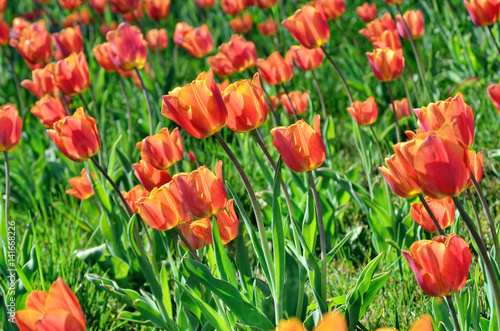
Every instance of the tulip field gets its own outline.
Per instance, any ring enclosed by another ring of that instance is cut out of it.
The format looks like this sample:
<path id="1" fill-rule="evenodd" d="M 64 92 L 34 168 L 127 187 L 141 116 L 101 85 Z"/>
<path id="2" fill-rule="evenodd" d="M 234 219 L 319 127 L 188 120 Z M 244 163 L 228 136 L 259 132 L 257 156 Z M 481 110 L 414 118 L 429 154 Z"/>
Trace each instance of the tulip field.
<path id="1" fill-rule="evenodd" d="M 122 330 L 271 331 L 500 330 L 500 24 L 500 0 L 175 0 L 0 0 L 0 329 L 28 331 Z"/>

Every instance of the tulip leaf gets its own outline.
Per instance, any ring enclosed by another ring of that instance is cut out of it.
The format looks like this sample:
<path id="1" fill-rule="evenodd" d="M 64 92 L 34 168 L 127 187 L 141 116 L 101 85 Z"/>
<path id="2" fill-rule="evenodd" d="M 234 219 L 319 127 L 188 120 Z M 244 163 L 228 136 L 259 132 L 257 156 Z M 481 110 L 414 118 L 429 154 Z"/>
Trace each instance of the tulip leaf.
<path id="1" fill-rule="evenodd" d="M 275 271 L 276 278 L 275 281 L 275 294 L 274 292 L 275 304 L 278 304 L 277 311 L 280 316 L 276 316 L 277 320 L 281 320 L 283 312 L 283 305 L 285 277 L 286 270 L 285 269 L 286 260 L 285 251 L 285 242 L 283 230 L 283 226 L 280 201 L 281 190 L 281 171 L 283 162 L 281 156 L 276 167 L 276 169 L 273 186 L 272 215 L 272 225 Z"/>
<path id="2" fill-rule="evenodd" d="M 317 229 L 317 223 L 316 218 L 314 201 L 312 193 L 312 190 L 308 190 L 307 198 L 306 203 L 304 217 L 302 225 L 302 233 L 304 237 L 306 243 L 310 251 L 314 250 L 316 245 Z"/>
<path id="3" fill-rule="evenodd" d="M 243 234 L 243 223 L 240 222 L 239 226 L 238 235 L 236 239 L 236 252 L 235 256 L 237 269 L 238 269 L 241 280 L 244 286 L 245 293 L 250 302 L 253 302 L 253 288 L 252 271 L 250 263 L 250 259 L 248 253 Z"/>
<path id="4" fill-rule="evenodd" d="M 236 287 L 225 281 L 214 277 L 205 265 L 189 258 L 185 258 L 182 263 L 183 266 L 192 277 L 205 286 L 221 299 L 234 314 L 242 324 L 260 328 L 264 330 L 273 330 L 274 326 L 265 315 L 249 302 L 239 291 Z"/>
<path id="5" fill-rule="evenodd" d="M 222 243 L 219 230 L 218 223 L 214 216 L 211 221 L 212 227 L 212 235 L 214 252 L 217 268 L 219 272 L 220 278 L 230 283 L 237 288 L 237 283 L 235 275 L 234 267 L 228 257 L 223 244 Z"/>

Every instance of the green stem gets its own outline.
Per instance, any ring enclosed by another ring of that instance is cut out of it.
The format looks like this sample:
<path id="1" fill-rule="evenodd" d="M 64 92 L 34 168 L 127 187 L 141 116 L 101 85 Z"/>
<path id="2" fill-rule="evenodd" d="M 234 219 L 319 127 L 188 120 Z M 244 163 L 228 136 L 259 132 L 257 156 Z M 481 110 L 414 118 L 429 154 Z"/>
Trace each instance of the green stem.
<path id="1" fill-rule="evenodd" d="M 297 113 L 295 108 L 293 104 L 288 91 L 284 83 L 281 84 L 284 90 L 289 102 L 293 112 L 294 119 L 297 123 L 298 120 Z"/>
<path id="2" fill-rule="evenodd" d="M 196 260 L 197 261 L 201 263 L 201 261 L 199 257 L 196 252 L 192 246 L 182 233 L 176 226 L 173 230 L 181 239 L 184 243 L 190 252 Z"/>
<path id="3" fill-rule="evenodd" d="M 127 121 L 128 127 L 127 125 L 127 130 L 129 145 L 129 158 L 133 157 L 132 156 L 133 148 L 134 147 L 133 136 L 132 125 L 131 110 L 129 98 L 121 75 L 117 73 L 118 80 L 124 96 L 126 105 L 127 112 L 126 115 Z"/>
<path id="4" fill-rule="evenodd" d="M 321 90 L 320 85 L 318 81 L 314 70 L 311 70 L 312 75 L 317 89 L 321 104 L 323 117 L 326 119 L 326 109 L 323 94 Z"/>
<path id="5" fill-rule="evenodd" d="M 146 100 L 148 115 L 149 119 L 150 135 L 150 136 L 154 135 L 154 122 L 152 110 L 149 98 L 148 92 L 146 88 L 143 80 L 141 76 L 140 72 L 136 67 L 135 70 L 137 74 L 140 81 L 145 100 Z"/>
<path id="6" fill-rule="evenodd" d="M 90 109 L 83 96 L 81 95 L 83 94 L 80 94 L 78 95 L 80 99 L 83 104 L 86 111 L 89 115 L 95 118 L 96 118 L 92 111 Z"/>
<path id="7" fill-rule="evenodd" d="M 454 305 L 453 301 L 452 296 L 445 296 L 444 298 L 448 306 L 453 323 L 455 331 L 460 331 L 460 325 L 458 320 L 456 311 Z"/>
<path id="8" fill-rule="evenodd" d="M 500 48 L 496 39 L 494 36 L 492 29 L 491 25 L 490 27 L 489 25 L 487 28 L 490 34 L 496 48 L 499 55 L 500 55 Z"/>
<path id="9" fill-rule="evenodd" d="M 312 191 L 316 209 L 316 214 L 318 223 L 320 240 L 321 254 L 321 263 L 322 295 L 323 301 L 326 305 L 327 299 L 327 291 L 326 286 L 327 280 L 326 255 L 326 240 L 324 227 L 320 202 L 316 186 L 314 180 L 313 176 L 312 171 L 308 171 L 308 175 L 310 186 Z"/>
<path id="10" fill-rule="evenodd" d="M 14 64 L 12 60 L 5 49 L 5 47 L 1 47 L 2 49 L 3 54 L 7 61 L 9 66 L 15 83 L 16 89 L 18 96 L 21 109 L 23 116 L 23 118 L 26 112 L 24 100 L 20 83 L 19 78 L 16 73 L 15 70 Z"/>
<path id="11" fill-rule="evenodd" d="M 61 100 L 62 98 L 64 105 L 65 103 L 66 110 L 68 115 L 71 116 L 72 114 L 72 112 L 69 104 L 66 98 L 66 96 L 67 95 L 63 94 L 61 96 Z"/>
<path id="12" fill-rule="evenodd" d="M 435 216 L 429 206 L 427 202 L 422 194 L 419 194 L 418 196 L 420 200 L 430 217 L 439 234 L 442 235 L 446 236 L 445 232 L 444 231 L 439 224 Z"/>
<path id="13" fill-rule="evenodd" d="M 473 197 L 470 189 L 466 189 L 467 197 L 470 203 L 474 213 L 477 223 L 478 227 L 478 231 L 482 238 L 483 242 L 486 242 L 485 238 L 484 238 L 482 226 L 481 221 L 479 217 L 479 215 L 473 200 Z"/>
<path id="14" fill-rule="evenodd" d="M 395 123 L 396 128 L 397 142 L 399 143 L 401 138 L 400 137 L 400 133 L 398 117 L 397 116 L 395 106 L 394 99 L 392 91 L 391 83 L 389 81 L 387 82 L 389 93 L 389 94 L 392 106 L 392 112 Z"/>
<path id="15" fill-rule="evenodd" d="M 392 219 L 393 214 L 393 207 L 392 202 L 390 196 L 390 192 L 386 181 L 384 179 L 383 181 L 384 189 L 386 193 L 386 197 L 390 215 Z M 372 125 L 369 125 L 370 128 L 378 149 L 381 164 L 384 164 L 384 159 L 379 140 L 374 130 Z"/>
<path id="16" fill-rule="evenodd" d="M 343 84 L 348 96 L 351 105 L 354 101 L 353 96 L 349 87 L 344 77 L 339 68 L 333 59 L 327 51 L 325 47 L 326 46 L 321 46 L 323 52 L 329 61 L 333 66 L 340 78 Z"/>
<path id="17" fill-rule="evenodd" d="M 4 223 L 7 229 L 9 222 L 10 199 L 10 169 L 8 156 L 8 152 L 4 150 L 3 155 L 4 153 L 5 174 L 5 206 L 4 211 L 5 215 L 4 219 L 5 219 Z"/>

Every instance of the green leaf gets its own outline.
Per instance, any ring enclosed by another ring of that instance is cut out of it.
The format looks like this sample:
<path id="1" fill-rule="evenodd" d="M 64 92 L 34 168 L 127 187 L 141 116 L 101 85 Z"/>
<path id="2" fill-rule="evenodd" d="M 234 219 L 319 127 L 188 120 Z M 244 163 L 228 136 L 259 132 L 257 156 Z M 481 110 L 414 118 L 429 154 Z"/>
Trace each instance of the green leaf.
<path id="1" fill-rule="evenodd" d="M 102 245 L 94 247 L 89 248 L 84 250 L 79 250 L 76 254 L 77 258 L 78 258 L 86 263 L 90 265 L 94 265 L 99 260 L 106 249 L 106 244 L 102 244 Z"/>
<path id="2" fill-rule="evenodd" d="M 354 232 L 350 232 L 331 250 L 327 253 L 327 263 L 330 263 L 333 258 L 341 247 L 349 240 L 353 233 Z"/>
<path id="3" fill-rule="evenodd" d="M 273 247 L 274 249 L 274 259 L 276 276 L 275 283 L 275 291 L 274 296 L 275 300 L 275 304 L 278 304 L 278 313 L 280 315 L 275 317 L 279 320 L 281 320 L 283 312 L 283 304 L 285 276 L 285 267 L 286 263 L 285 248 L 286 246 L 283 231 L 283 226 L 280 201 L 281 177 L 281 171 L 283 162 L 280 156 L 276 169 L 273 187 L 272 214 Z"/>
<path id="4" fill-rule="evenodd" d="M 218 227 L 218 223 L 214 217 L 211 221 L 212 225 L 212 233 L 213 245 L 216 263 L 221 279 L 227 281 L 236 287 L 238 286 L 235 275 L 234 267 L 229 259 L 222 243 Z"/>
<path id="5" fill-rule="evenodd" d="M 317 223 L 316 218 L 314 201 L 313 197 L 312 190 L 308 190 L 308 192 L 303 222 L 302 225 L 302 233 L 306 243 L 310 251 L 314 250 L 316 245 L 317 229 Z"/>

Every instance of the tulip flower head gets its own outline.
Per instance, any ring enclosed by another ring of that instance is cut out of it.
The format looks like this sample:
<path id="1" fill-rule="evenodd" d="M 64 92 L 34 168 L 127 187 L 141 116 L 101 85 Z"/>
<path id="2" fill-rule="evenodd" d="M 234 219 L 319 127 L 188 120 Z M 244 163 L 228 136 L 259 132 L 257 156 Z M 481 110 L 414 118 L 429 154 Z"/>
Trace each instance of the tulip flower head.
<path id="1" fill-rule="evenodd" d="M 73 188 L 66 190 L 66 193 L 72 195 L 81 200 L 87 199 L 93 196 L 94 192 L 89 175 L 88 171 L 86 169 L 82 169 L 80 177 L 74 177 L 69 180 L 69 184 Z"/>
<path id="2" fill-rule="evenodd" d="M 262 59 L 257 59 L 257 65 L 259 73 L 262 77 L 265 82 L 271 85 L 279 85 L 291 80 L 293 76 L 293 63 L 291 59 L 287 59 L 287 61 L 282 57 L 280 53 L 276 51 L 271 54 L 266 60 Z"/>
<path id="3" fill-rule="evenodd" d="M 178 22 L 175 27 L 173 38 L 173 40 L 175 44 L 180 46 L 184 35 L 194 29 L 193 27 L 192 27 L 188 24 L 184 22 Z"/>
<path id="4" fill-rule="evenodd" d="M 54 65 L 49 65 L 48 70 L 51 70 L 53 77 L 53 83 L 60 91 L 69 96 L 76 96 L 86 91 L 89 85 L 89 73 L 88 64 L 83 53 L 73 53 L 65 59 L 59 61 Z"/>
<path id="5" fill-rule="evenodd" d="M 488 86 L 487 90 L 488 96 L 489 94 L 490 99 L 495 107 L 496 107 L 500 115 L 500 82 L 497 84 L 493 84 L 489 86 Z"/>
<path id="6" fill-rule="evenodd" d="M 230 26 L 233 31 L 240 34 L 244 34 L 248 32 L 252 29 L 253 25 L 253 21 L 252 16 L 250 13 L 248 13 L 242 16 L 238 16 L 230 20 L 229 23 Z"/>
<path id="7" fill-rule="evenodd" d="M 100 15 L 104 14 L 106 7 L 107 0 L 89 0 L 88 2 L 94 13 Z"/>
<path id="8" fill-rule="evenodd" d="M 155 51 L 157 50 L 161 51 L 165 49 L 168 45 L 168 40 L 167 31 L 164 29 L 150 29 L 146 34 L 146 39 L 151 50 Z"/>
<path id="9" fill-rule="evenodd" d="M 134 10 L 138 7 L 139 7 L 140 1 L 140 0 L 109 0 L 109 1 L 111 5 L 112 12 L 117 13 L 122 13 L 122 14 L 130 12 Z"/>
<path id="10" fill-rule="evenodd" d="M 67 116 L 67 112 L 60 100 L 50 95 L 44 95 L 41 99 L 37 101 L 35 105 L 30 112 L 35 116 L 41 120 L 42 125 L 48 128 L 52 128 L 54 123 L 66 117 Z"/>
<path id="11" fill-rule="evenodd" d="M 171 1 L 172 0 L 144 0 L 144 8 L 147 14 L 153 21 L 157 21 L 158 22 L 168 17 Z"/>
<path id="12" fill-rule="evenodd" d="M 375 3 L 371 3 L 366 2 L 361 5 L 362 6 L 357 6 L 356 11 L 361 20 L 365 22 L 366 23 L 370 22 L 376 18 L 377 16 L 377 8 Z"/>
<path id="13" fill-rule="evenodd" d="M 2 19 L 0 17 L 0 47 L 4 46 L 8 44 L 10 39 L 9 24 Z"/>
<path id="14" fill-rule="evenodd" d="M 36 69 L 32 71 L 32 81 L 28 80 L 23 80 L 20 85 L 27 89 L 32 93 L 38 98 L 42 98 L 45 95 L 49 94 L 53 94 L 56 90 L 53 83 L 53 74 L 49 69 L 52 67 L 49 65 L 44 68 Z"/>
<path id="15" fill-rule="evenodd" d="M 46 130 L 52 140 L 61 151 L 64 154 L 70 159 L 76 162 L 82 162 L 96 155 L 101 146 L 101 142 L 98 133 L 95 119 L 86 115 L 81 107 L 79 107 L 72 116 L 68 116 L 54 123 L 53 129 Z"/>
<path id="16" fill-rule="evenodd" d="M 82 6 L 83 2 L 83 0 L 58 0 L 59 3 L 62 8 L 71 11 L 77 9 Z"/>
<path id="17" fill-rule="evenodd" d="M 470 0 L 470 2 L 464 0 L 465 6 L 474 24 L 479 27 L 490 26 L 497 22 L 499 17 L 500 7 L 500 0 Z"/>
<path id="18" fill-rule="evenodd" d="M 110 51 L 108 53 L 114 64 L 124 70 L 131 70 L 135 68 L 142 69 L 147 61 L 147 42 L 143 38 L 143 36 L 139 28 L 132 26 L 124 22 L 119 25 L 117 29 L 107 33 L 106 38 L 109 43 L 109 47 Z"/>
<path id="19" fill-rule="evenodd" d="M 245 0 L 220 0 L 220 4 L 222 8 L 222 9 L 226 14 L 233 15 L 237 15 L 244 11 L 246 7 L 246 3 Z"/>
<path id="20" fill-rule="evenodd" d="M 302 8 L 297 10 L 294 14 L 282 22 L 282 24 L 294 37 L 299 43 L 308 48 L 315 48 L 324 45 L 330 37 L 330 31 L 326 16 L 319 0 L 314 5 L 307 5 Z"/>
<path id="21" fill-rule="evenodd" d="M 224 245 L 236 238 L 238 234 L 238 227 L 239 221 L 235 211 L 234 206 L 233 199 L 228 201 L 227 210 L 224 210 L 217 215 L 216 220 L 218 227 L 222 243 Z M 196 220 L 190 223 L 190 227 L 194 234 L 208 243 L 213 244 L 212 229 L 212 225 L 210 219 L 206 218 L 202 218 L 204 219 Z"/>
<path id="22" fill-rule="evenodd" d="M 268 36 L 275 35 L 277 32 L 277 23 L 270 18 L 269 18 L 264 21 L 265 22 L 257 23 L 257 28 L 260 34 L 264 36 Z"/>
<path id="23" fill-rule="evenodd" d="M 469 160 L 469 166 L 472 173 L 479 184 L 483 176 L 483 153 L 481 152 L 477 153 L 473 150 L 469 150 L 468 152 Z M 469 188 L 473 187 L 472 178 L 468 186 L 468 188 Z"/>
<path id="24" fill-rule="evenodd" d="M 468 275 L 472 256 L 468 244 L 456 234 L 452 234 L 449 236 L 438 236 L 431 240 L 424 240 L 413 243 L 410 248 L 410 252 L 402 250 L 403 255 L 409 264 L 415 275 L 420 288 L 428 295 L 435 297 L 448 296 L 460 291 L 465 285 Z"/>
<path id="25" fill-rule="evenodd" d="M 288 51 L 285 57 L 287 61 L 293 60 L 293 61 L 297 67 L 304 71 L 308 71 L 316 69 L 322 65 L 323 61 L 323 56 L 324 54 L 322 48 L 309 49 L 301 45 L 299 46 L 292 46 Z"/>
<path id="26" fill-rule="evenodd" d="M 66 18 L 60 23 L 65 27 L 74 27 L 75 25 L 79 25 L 84 26 L 88 25 L 90 21 L 90 14 L 88 9 L 84 7 L 80 12 L 76 12 L 76 11 L 66 16 Z"/>
<path id="27" fill-rule="evenodd" d="M 252 79 L 247 79 L 238 81 L 228 86 L 223 93 L 223 99 L 228 112 L 227 125 L 230 130 L 241 133 L 249 132 L 258 128 L 267 120 L 267 107 L 258 73 L 256 73 Z"/>
<path id="28" fill-rule="evenodd" d="M 20 140 L 21 133 L 23 124 L 22 120 L 18 113 L 17 107 L 13 104 L 8 104 L 0 106 L 0 152 L 8 152 L 16 148 Z"/>
<path id="29" fill-rule="evenodd" d="M 358 124 L 362 126 L 367 126 L 373 124 L 377 120 L 378 116 L 378 107 L 372 95 L 367 100 L 363 102 L 359 101 L 355 101 L 351 106 L 347 108 L 348 111 L 352 117 L 356 122 Z"/>
<path id="30" fill-rule="evenodd" d="M 193 29 L 184 34 L 179 45 L 187 51 L 192 55 L 198 58 L 201 58 L 208 54 L 213 50 L 214 44 L 212 36 L 206 24 L 205 24 L 200 27 Z"/>
<path id="31" fill-rule="evenodd" d="M 455 218 L 455 204 L 451 198 L 437 199 L 432 199 L 429 197 L 424 198 L 436 219 L 441 228 L 444 229 L 450 226 L 454 222 Z M 428 232 L 436 234 L 437 230 L 429 214 L 422 203 L 412 203 L 410 211 L 412 219 L 419 224 L 423 228 Z"/>
<path id="32" fill-rule="evenodd" d="M 257 59 L 256 48 L 254 43 L 250 41 L 247 41 L 242 37 L 238 35 L 233 35 L 228 43 L 224 43 L 219 46 L 219 51 L 226 55 L 231 62 L 233 66 L 237 71 L 237 72 L 241 72 L 256 65 Z"/>
<path id="33" fill-rule="evenodd" d="M 394 107 L 392 103 L 391 103 L 390 107 L 392 111 L 395 108 L 396 115 L 399 120 L 411 116 L 411 113 L 409 105 L 407 98 L 403 98 L 403 99 L 394 101 Z"/>
<path id="34" fill-rule="evenodd" d="M 163 96 L 163 104 L 161 114 L 175 122 L 191 135 L 198 139 L 204 139 L 214 134 L 219 131 L 225 126 L 227 118 L 227 111 L 224 103 L 222 99 L 221 93 L 214 80 L 212 71 L 201 73 L 196 80 L 186 86 L 177 88 Z"/>
<path id="35" fill-rule="evenodd" d="M 20 31 L 19 38 L 11 41 L 11 45 L 16 48 L 30 68 L 34 69 L 42 67 L 47 63 L 48 63 L 52 55 L 51 38 L 50 33 L 47 31 L 45 22 L 41 20 L 37 22 L 24 27 Z"/>
<path id="36" fill-rule="evenodd" d="M 141 158 L 149 163 L 156 168 L 161 170 L 165 170 L 171 167 L 175 163 L 182 159 L 183 151 L 183 145 L 179 130 L 176 127 L 171 134 L 167 128 L 162 128 L 158 134 L 144 138 L 142 141 L 137 143 L 137 147 L 141 152 Z"/>
<path id="37" fill-rule="evenodd" d="M 290 319 L 286 320 L 284 319 L 280 321 L 277 327 L 277 331 L 307 331 L 303 324 L 299 319 L 295 317 L 291 317 Z"/>
<path id="38" fill-rule="evenodd" d="M 375 19 L 367 24 L 366 28 L 360 30 L 359 33 L 366 37 L 373 44 L 375 48 L 386 48 L 388 47 L 394 49 L 394 50 L 402 48 L 402 44 L 396 28 L 396 24 L 392 18 L 390 13 L 385 13 L 381 18 Z"/>
<path id="39" fill-rule="evenodd" d="M 320 0 L 323 9 L 326 16 L 329 20 L 332 20 L 337 18 L 341 16 L 346 10 L 345 0 Z"/>
<path id="40" fill-rule="evenodd" d="M 110 73 L 119 70 L 119 67 L 114 63 L 110 54 L 114 54 L 113 51 L 110 46 L 109 42 L 105 42 L 107 43 L 100 44 L 94 47 L 93 49 L 93 53 L 95 58 L 98 63 L 105 71 Z"/>
<path id="41" fill-rule="evenodd" d="M 213 71 L 219 76 L 222 77 L 226 77 L 232 75 L 235 71 L 236 70 L 233 66 L 231 62 L 226 55 L 221 52 L 219 52 L 214 56 L 212 56 L 208 57 L 208 62 Z"/>
<path id="42" fill-rule="evenodd" d="M 169 183 L 172 179 L 169 173 L 169 170 L 160 170 L 152 166 L 151 164 L 144 160 L 140 160 L 140 162 L 132 165 L 134 168 L 134 174 L 139 181 L 145 188 L 148 191 L 152 191 L 153 189 Z"/>
<path id="43" fill-rule="evenodd" d="M 52 39 L 57 51 L 55 57 L 59 60 L 63 59 L 69 56 L 70 54 L 83 52 L 84 49 L 82 36 L 80 26 L 75 27 L 77 28 L 69 27 L 64 29 L 57 33 L 52 33 Z"/>
<path id="44" fill-rule="evenodd" d="M 229 79 L 225 79 L 223 82 L 219 83 L 217 83 L 217 86 L 221 92 L 222 93 L 230 84 Z"/>
<path id="45" fill-rule="evenodd" d="M 278 1 L 279 0 L 257 0 L 257 6 L 261 9 L 269 9 L 276 5 Z"/>
<path id="46" fill-rule="evenodd" d="M 372 53 L 368 52 L 365 54 L 369 57 L 369 61 L 376 79 L 382 82 L 389 82 L 394 80 L 400 77 L 403 71 L 405 62 L 402 50 L 394 50 L 390 48 L 383 49 L 375 49 Z"/>
<path id="47" fill-rule="evenodd" d="M 133 213 L 136 213 L 138 209 L 138 205 L 136 203 L 139 199 L 144 197 L 144 198 L 149 196 L 149 192 L 146 190 L 140 185 L 137 185 L 134 187 L 129 191 L 128 192 L 124 191 L 121 192 L 127 203 L 130 209 Z"/>
<path id="48" fill-rule="evenodd" d="M 15 312 L 15 321 L 20 330 L 66 330 L 85 331 L 87 328 L 84 314 L 77 297 L 60 277 L 51 285 L 48 293 L 38 290 L 31 291 L 26 300 L 26 308 Z"/>
<path id="49" fill-rule="evenodd" d="M 118 25 L 116 21 L 112 21 L 111 23 L 102 23 L 99 28 L 99 32 L 105 37 L 108 32 L 116 29 Z"/>
<path id="50" fill-rule="evenodd" d="M 273 144 L 280 154 L 285 164 L 292 170 L 296 172 L 305 172 L 313 170 L 321 166 L 324 162 L 326 153 L 324 144 L 321 136 L 320 123 L 320 115 L 316 115 L 313 124 L 313 128 L 307 124 L 303 119 L 287 127 L 278 127 L 271 130 L 273 138 Z"/>
<path id="51" fill-rule="evenodd" d="M 409 10 L 402 15 L 410 32 L 411 36 L 408 35 L 406 28 L 404 25 L 403 20 L 400 15 L 396 15 L 397 29 L 402 38 L 406 40 L 410 40 L 410 36 L 414 40 L 420 39 L 423 35 L 425 31 L 425 27 L 423 19 L 423 15 L 420 10 L 414 11 L 416 10 Z"/>
<path id="52" fill-rule="evenodd" d="M 306 112 L 308 108 L 309 98 L 310 91 L 300 92 L 302 91 L 293 91 L 288 94 L 284 93 L 279 93 L 279 103 L 281 103 L 286 112 L 290 115 L 294 115 L 294 110 L 295 108 L 296 116 L 300 116 Z M 291 104 L 290 102 L 291 99 Z"/>

